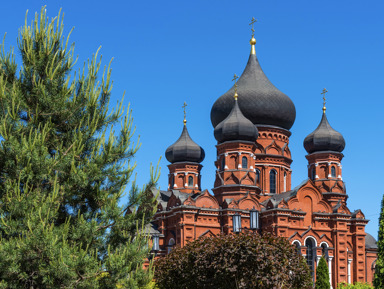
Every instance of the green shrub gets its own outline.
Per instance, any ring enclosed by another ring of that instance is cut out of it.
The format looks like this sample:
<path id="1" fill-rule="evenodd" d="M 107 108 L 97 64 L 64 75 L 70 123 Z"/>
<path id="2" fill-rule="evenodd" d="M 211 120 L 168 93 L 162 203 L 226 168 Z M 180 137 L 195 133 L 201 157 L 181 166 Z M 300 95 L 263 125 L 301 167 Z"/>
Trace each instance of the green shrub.
<path id="1" fill-rule="evenodd" d="M 324 257 L 321 257 L 316 272 L 316 281 L 315 288 L 318 289 L 330 289 L 329 274 L 328 267 Z"/>
<path id="2" fill-rule="evenodd" d="M 309 269 L 302 256 L 298 254 L 296 250 L 286 239 L 268 234 L 260 235 L 256 233 L 240 233 L 242 234 L 221 235 L 198 239 L 189 243 L 182 248 L 176 248 L 167 256 L 155 261 L 155 279 L 160 289 L 193 289 L 216 288 L 225 289 L 252 288 L 265 289 L 270 288 L 299 289 L 312 289 L 312 284 Z"/>
<path id="3" fill-rule="evenodd" d="M 338 284 L 338 285 L 337 289 L 372 289 L 374 288 L 371 284 L 367 283 L 363 283 L 357 282 L 353 284 L 342 283 Z"/>

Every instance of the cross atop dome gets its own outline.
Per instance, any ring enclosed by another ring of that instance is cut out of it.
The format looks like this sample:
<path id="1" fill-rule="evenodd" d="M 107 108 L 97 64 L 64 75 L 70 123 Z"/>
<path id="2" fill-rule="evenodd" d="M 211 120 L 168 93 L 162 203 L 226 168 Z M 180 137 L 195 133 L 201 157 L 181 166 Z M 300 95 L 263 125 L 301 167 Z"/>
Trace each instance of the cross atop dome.
<path id="1" fill-rule="evenodd" d="M 251 32 L 252 30 L 252 37 L 250 41 L 251 47 L 251 54 L 254 55 L 256 54 L 255 48 L 256 40 L 254 37 L 254 33 L 255 31 L 254 27 L 254 23 L 258 22 L 256 21 L 258 20 L 253 17 L 252 16 L 251 23 L 248 25 L 252 25 Z"/>
<path id="2" fill-rule="evenodd" d="M 186 119 L 186 109 L 187 105 L 185 101 L 183 105 L 184 106 L 182 106 L 184 114 L 184 119 L 183 122 L 185 126 L 187 122 Z"/>
<path id="3" fill-rule="evenodd" d="M 233 81 L 235 82 L 234 86 L 235 88 L 235 92 L 234 97 L 236 101 L 238 97 L 237 90 L 237 85 L 238 87 L 237 83 L 237 79 L 239 78 L 235 73 L 234 76 L 232 80 Z"/>
<path id="4" fill-rule="evenodd" d="M 325 103 L 326 105 L 326 101 L 325 94 L 329 91 L 325 88 L 323 88 L 323 90 L 321 94 L 323 95 L 323 113 L 325 113 L 326 109 Z"/>

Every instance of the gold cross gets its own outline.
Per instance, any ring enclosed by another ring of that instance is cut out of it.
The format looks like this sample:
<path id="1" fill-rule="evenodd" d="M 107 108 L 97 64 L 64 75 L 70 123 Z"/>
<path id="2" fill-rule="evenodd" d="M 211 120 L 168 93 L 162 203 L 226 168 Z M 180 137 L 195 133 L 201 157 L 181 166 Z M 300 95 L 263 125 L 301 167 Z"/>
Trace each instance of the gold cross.
<path id="1" fill-rule="evenodd" d="M 235 86 L 234 84 L 235 89 L 235 93 L 234 97 L 236 100 L 238 96 L 237 93 L 237 79 L 239 78 L 235 73 L 232 80 L 233 81 L 235 81 Z"/>
<path id="2" fill-rule="evenodd" d="M 257 19 L 256 19 L 253 17 L 252 16 L 251 23 L 248 25 L 252 25 L 252 30 L 251 28 L 252 34 L 252 38 L 254 35 L 254 31 L 255 33 L 254 27 L 254 23 L 258 22 L 257 21 Z"/>
<path id="3" fill-rule="evenodd" d="M 185 126 L 186 122 L 186 109 L 187 105 L 185 101 L 182 107 L 184 112 L 184 122 L 183 120 Z"/>
<path id="4" fill-rule="evenodd" d="M 239 78 L 235 73 L 234 76 L 232 80 L 233 81 L 235 81 L 235 86 L 238 78 Z"/>
<path id="5" fill-rule="evenodd" d="M 326 101 L 325 94 L 329 91 L 325 88 L 324 88 L 321 94 L 323 95 L 323 111 L 325 114 L 326 106 L 325 108 Z"/>

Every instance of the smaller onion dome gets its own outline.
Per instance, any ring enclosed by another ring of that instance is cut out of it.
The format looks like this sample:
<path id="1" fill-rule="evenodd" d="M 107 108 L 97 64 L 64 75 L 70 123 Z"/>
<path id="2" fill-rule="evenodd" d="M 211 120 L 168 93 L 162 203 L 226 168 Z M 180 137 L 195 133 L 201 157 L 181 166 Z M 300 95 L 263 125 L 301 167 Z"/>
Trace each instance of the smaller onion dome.
<path id="1" fill-rule="evenodd" d="M 327 151 L 342 152 L 345 147 L 345 141 L 341 133 L 338 132 L 332 128 L 327 119 L 325 112 L 325 106 L 323 109 L 323 113 L 321 121 L 316 130 L 307 136 L 304 141 L 304 147 L 309 154 L 316 152 Z"/>
<path id="2" fill-rule="evenodd" d="M 214 135 L 217 141 L 221 143 L 228 141 L 248 141 L 255 142 L 258 137 L 258 131 L 255 125 L 248 119 L 243 115 L 238 104 L 237 96 L 237 92 L 235 92 L 235 102 L 233 107 L 231 111 L 227 117 L 215 127 L 214 131 Z"/>
<path id="3" fill-rule="evenodd" d="M 167 148 L 165 155 L 168 161 L 172 163 L 181 162 L 195 162 L 199 163 L 203 161 L 205 157 L 205 153 L 203 149 L 191 139 L 186 126 L 186 122 L 184 119 L 184 125 L 182 133 L 178 140 L 172 145 Z"/>

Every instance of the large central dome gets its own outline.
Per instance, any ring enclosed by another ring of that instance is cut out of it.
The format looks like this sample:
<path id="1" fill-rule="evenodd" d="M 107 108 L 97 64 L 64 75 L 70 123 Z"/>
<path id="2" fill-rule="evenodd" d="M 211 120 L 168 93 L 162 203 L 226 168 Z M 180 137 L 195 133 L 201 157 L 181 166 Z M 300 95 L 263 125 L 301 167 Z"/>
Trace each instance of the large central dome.
<path id="1" fill-rule="evenodd" d="M 280 127 L 289 130 L 292 126 L 295 120 L 296 114 L 295 106 L 289 97 L 277 89 L 269 80 L 264 73 L 259 63 L 253 46 L 256 42 L 253 37 L 251 41 L 252 48 L 247 65 L 238 81 L 238 92 L 241 96 L 238 101 L 241 110 L 246 118 L 256 125 L 267 125 Z M 234 100 L 233 96 L 235 91 L 233 87 L 219 98 L 214 104 L 211 111 L 211 121 L 214 128 L 227 117 L 231 111 L 234 105 Z"/>

